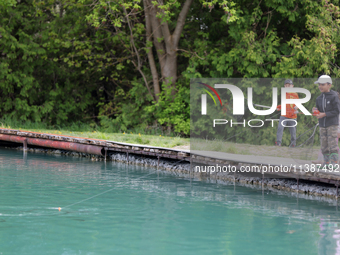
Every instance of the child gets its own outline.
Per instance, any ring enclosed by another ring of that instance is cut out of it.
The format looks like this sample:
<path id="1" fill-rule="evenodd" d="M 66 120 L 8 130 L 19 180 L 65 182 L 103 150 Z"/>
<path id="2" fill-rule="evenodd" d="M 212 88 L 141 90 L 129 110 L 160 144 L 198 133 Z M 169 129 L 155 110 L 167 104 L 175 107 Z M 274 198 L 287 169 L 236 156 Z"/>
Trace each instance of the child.
<path id="1" fill-rule="evenodd" d="M 274 145 L 281 146 L 282 137 L 283 135 L 283 131 L 285 126 L 287 127 L 289 128 L 290 133 L 291 137 L 291 141 L 290 145 L 291 147 L 295 147 L 296 143 L 296 123 L 295 121 L 297 117 L 296 110 L 296 106 L 293 104 L 287 104 L 286 107 L 286 115 L 284 115 L 280 116 L 277 133 L 277 140 Z M 297 93 L 286 93 L 286 98 L 289 99 L 297 99 L 299 98 Z M 284 87 L 294 87 L 292 80 L 288 79 L 284 81 Z M 281 110 L 281 105 L 279 105 L 277 109 L 277 110 Z M 284 121 L 284 126 L 282 124 L 283 119 L 287 121 Z"/>
<path id="2" fill-rule="evenodd" d="M 322 164 L 324 159 L 323 160 L 323 155 L 321 149 L 318 152 L 318 157 L 316 161 L 312 161 L 313 164 Z M 338 145 L 338 140 L 340 137 L 340 114 L 339 116 L 339 124 L 337 133 L 336 144 Z M 337 148 L 337 149 L 339 157 L 340 159 L 340 154 L 339 145 Z M 338 92 L 336 92 L 338 96 L 340 102 L 340 93 Z"/>
<path id="3" fill-rule="evenodd" d="M 316 109 L 320 112 L 317 116 L 319 121 L 321 150 L 324 158 L 324 165 L 334 164 L 338 164 L 338 157 L 339 159 L 337 148 L 338 148 L 337 139 L 337 135 L 339 123 L 340 106 L 340 102 L 337 93 L 331 90 L 332 80 L 330 76 L 326 75 L 323 75 L 314 83 L 319 85 L 319 89 L 322 94 L 316 99 Z"/>

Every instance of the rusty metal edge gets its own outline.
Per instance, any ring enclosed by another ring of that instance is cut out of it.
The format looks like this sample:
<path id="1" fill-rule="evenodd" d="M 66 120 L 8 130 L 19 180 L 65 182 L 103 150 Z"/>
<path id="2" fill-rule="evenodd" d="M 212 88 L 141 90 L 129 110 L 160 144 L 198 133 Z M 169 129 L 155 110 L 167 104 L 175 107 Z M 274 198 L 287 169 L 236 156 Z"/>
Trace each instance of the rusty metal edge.
<path id="1" fill-rule="evenodd" d="M 91 154 L 103 156 L 104 155 L 103 151 L 103 147 L 99 146 L 82 144 L 78 143 L 57 141 L 45 139 L 35 138 L 29 138 L 20 136 L 0 134 L 0 140 L 18 143 L 24 143 L 25 140 L 29 145 L 33 145 L 43 147 L 58 149 L 74 151 Z"/>

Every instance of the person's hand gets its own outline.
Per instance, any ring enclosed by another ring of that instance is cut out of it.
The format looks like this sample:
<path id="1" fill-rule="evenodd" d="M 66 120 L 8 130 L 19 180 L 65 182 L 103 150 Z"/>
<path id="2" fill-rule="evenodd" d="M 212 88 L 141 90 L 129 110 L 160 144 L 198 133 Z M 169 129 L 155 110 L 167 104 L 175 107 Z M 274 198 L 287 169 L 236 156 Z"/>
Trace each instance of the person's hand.
<path id="1" fill-rule="evenodd" d="M 317 115 L 315 116 L 319 119 L 327 116 L 326 115 L 326 114 L 322 112 L 321 112 Z"/>

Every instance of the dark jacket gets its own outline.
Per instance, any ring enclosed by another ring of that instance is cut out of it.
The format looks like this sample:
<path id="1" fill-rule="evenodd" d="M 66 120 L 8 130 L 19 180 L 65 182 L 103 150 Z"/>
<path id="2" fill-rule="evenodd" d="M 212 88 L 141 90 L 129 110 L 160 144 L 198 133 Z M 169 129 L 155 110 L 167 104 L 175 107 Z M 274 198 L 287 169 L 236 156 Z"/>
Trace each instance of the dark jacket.
<path id="1" fill-rule="evenodd" d="M 338 96 L 336 92 L 332 90 L 329 91 L 331 92 L 322 93 L 316 100 L 316 105 L 317 109 L 321 112 L 325 112 L 326 113 L 326 117 L 319 119 L 319 126 L 322 127 L 328 127 L 334 125 L 338 126 L 339 124 L 340 105 L 340 101 Z"/>

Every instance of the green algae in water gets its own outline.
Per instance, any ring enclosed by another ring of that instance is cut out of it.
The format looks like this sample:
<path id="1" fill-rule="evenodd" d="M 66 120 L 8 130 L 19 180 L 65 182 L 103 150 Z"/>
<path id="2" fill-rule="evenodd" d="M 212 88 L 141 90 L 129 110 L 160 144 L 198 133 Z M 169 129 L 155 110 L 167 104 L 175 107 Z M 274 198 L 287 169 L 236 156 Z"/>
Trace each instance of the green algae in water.
<path id="1" fill-rule="evenodd" d="M 330 202 L 304 199 L 292 196 L 275 194 L 233 185 L 220 185 L 175 178 L 169 174 L 157 173 L 154 169 L 111 162 L 93 162 L 87 159 L 29 153 L 24 157 L 22 152 L 0 149 L 1 168 L 0 173 L 0 254 L 237 254 L 337 254 L 340 237 L 340 222 L 336 201 Z"/>

